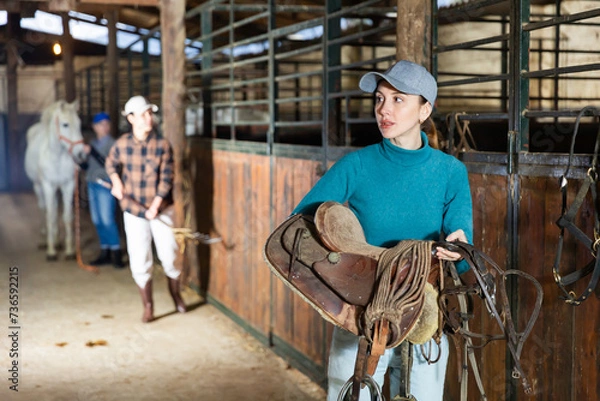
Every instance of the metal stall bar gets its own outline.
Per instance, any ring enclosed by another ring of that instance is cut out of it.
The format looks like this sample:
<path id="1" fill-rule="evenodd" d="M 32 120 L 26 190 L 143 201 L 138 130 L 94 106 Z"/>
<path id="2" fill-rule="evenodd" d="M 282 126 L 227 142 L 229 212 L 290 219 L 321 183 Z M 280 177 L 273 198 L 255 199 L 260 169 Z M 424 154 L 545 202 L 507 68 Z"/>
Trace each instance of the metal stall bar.
<path id="1" fill-rule="evenodd" d="M 559 146 L 560 141 L 556 142 L 556 133 L 566 134 L 561 128 L 561 122 L 573 123 L 574 119 L 571 115 L 571 110 L 575 110 L 600 100 L 598 88 L 600 87 L 600 63 L 596 62 L 600 52 L 596 48 L 591 35 L 580 35 L 583 29 L 595 28 L 599 31 L 600 25 L 597 21 L 600 14 L 600 7 L 570 14 L 562 14 L 568 12 L 568 7 L 562 8 L 562 1 L 556 1 L 554 15 L 546 13 L 534 13 L 534 21 L 523 24 L 523 30 L 529 32 L 532 38 L 532 42 L 539 43 L 539 48 L 530 53 L 539 59 L 536 69 L 531 68 L 522 75 L 541 88 L 552 84 L 551 90 L 529 98 L 531 104 L 526 113 L 527 118 L 545 124 L 544 128 L 528 134 L 534 139 L 541 137 L 551 141 L 553 145 L 539 148 L 532 151 L 560 152 L 563 147 Z M 548 62 L 551 58 L 545 57 L 549 52 L 552 56 L 552 63 Z M 548 39 L 549 29 L 553 35 L 552 39 Z M 549 116 L 553 124 L 547 124 L 543 121 L 549 121 Z M 570 97 L 567 91 L 577 94 Z M 577 36 L 577 41 L 568 40 Z"/>
<path id="2" fill-rule="evenodd" d="M 335 146 L 331 151 L 335 150 L 336 158 L 347 151 L 348 147 L 365 145 L 377 139 L 377 135 L 369 135 L 369 131 L 363 132 L 363 127 L 368 126 L 373 129 L 372 97 L 358 89 L 358 78 L 366 71 L 377 68 L 386 68 L 395 61 L 396 55 L 395 8 L 390 6 L 385 2 L 371 0 L 362 2 L 328 12 L 328 18 L 350 21 L 360 19 L 360 28 L 356 32 L 351 30 L 340 31 L 339 37 L 328 39 L 328 46 L 335 45 L 346 54 L 352 54 L 353 58 L 349 61 L 345 60 L 338 63 L 329 65 L 328 72 L 337 74 L 341 83 L 336 87 L 332 87 L 327 96 L 328 102 L 337 103 L 339 116 L 336 125 L 334 137 L 329 135 L 330 144 Z M 390 24 L 383 23 L 372 26 L 363 22 L 371 19 L 376 19 L 380 21 L 390 20 Z M 370 51 L 367 55 L 363 50 L 368 48 Z M 367 103 L 369 108 L 363 108 Z"/>
<path id="3" fill-rule="evenodd" d="M 473 2 L 452 7 L 438 8 L 435 0 L 433 7 L 434 12 L 433 41 L 433 70 L 438 79 L 439 90 L 435 118 L 440 121 L 444 120 L 443 116 L 458 110 L 466 111 L 477 110 L 478 114 L 487 113 L 503 113 L 507 111 L 508 92 L 507 88 L 510 77 L 507 71 L 508 42 L 511 34 L 506 31 L 506 16 L 497 9 L 504 10 L 508 8 L 508 1 L 493 1 Z M 489 73 L 482 73 L 482 68 L 475 63 L 466 65 L 466 69 L 452 70 L 448 67 L 465 64 L 460 61 L 465 58 L 478 60 L 483 59 L 497 61 L 498 68 L 491 69 Z"/>
<path id="4" fill-rule="evenodd" d="M 293 20 L 285 17 L 285 13 L 313 13 L 315 17 L 293 22 L 232 41 L 222 42 L 210 49 L 203 48 L 202 53 L 187 60 L 192 64 L 210 55 L 214 61 L 209 68 L 190 70 L 187 77 L 192 80 L 212 72 L 213 78 L 209 86 L 203 85 L 203 89 L 212 91 L 212 109 L 227 107 L 240 107 L 261 106 L 255 103 L 239 103 L 240 99 L 232 100 L 232 88 L 243 89 L 247 86 L 267 85 L 268 76 L 248 76 L 236 72 L 233 79 L 231 71 L 249 70 L 253 65 L 261 65 L 271 73 L 273 68 L 277 68 L 277 74 L 272 74 L 278 90 L 273 94 L 273 107 L 277 109 L 277 116 L 272 126 L 273 143 L 303 143 L 325 146 L 325 142 L 339 146 L 348 145 L 355 141 L 353 132 L 347 133 L 354 124 L 362 124 L 362 119 L 352 115 L 357 111 L 347 105 L 337 109 L 337 115 L 325 125 L 322 112 L 332 112 L 331 105 L 364 100 L 365 96 L 356 87 L 346 88 L 345 76 L 356 77 L 362 66 L 377 67 L 378 63 L 389 63 L 394 60 L 392 49 L 389 57 L 383 57 L 375 50 L 382 47 L 395 48 L 395 41 L 391 36 L 394 32 L 393 24 L 383 27 L 363 25 L 358 29 L 341 31 L 341 19 L 355 20 L 373 18 L 394 20 L 385 14 L 395 10 L 380 0 L 370 0 L 346 7 L 335 6 L 335 2 L 329 3 L 328 22 L 316 14 L 325 12 L 325 7 L 311 6 L 273 5 L 274 19 Z M 265 5 L 236 5 L 231 0 L 228 4 L 211 2 L 211 10 L 225 11 L 234 7 L 247 13 L 256 11 L 256 15 L 246 15 L 240 20 L 229 19 L 228 26 L 219 26 L 196 37 L 192 41 L 202 41 L 209 37 L 213 38 L 231 32 L 232 28 L 239 29 L 272 15 Z M 265 44 L 265 51 L 243 57 L 229 57 L 226 63 L 222 58 L 223 53 L 242 46 L 253 45 L 259 42 L 277 44 L 275 48 Z M 371 48 L 372 52 L 364 63 L 357 63 L 355 59 L 341 61 L 342 48 L 354 49 Z M 290 36 L 317 29 L 325 29 L 320 38 L 297 39 Z M 314 129 L 304 130 L 299 127 L 317 127 L 318 122 L 322 124 L 319 142 L 315 143 Z M 299 130 L 286 130 L 284 135 L 278 134 L 281 127 L 294 127 Z M 209 6 L 203 5 L 188 13 L 188 18 L 198 13 L 200 8 Z M 338 82 L 328 89 L 325 78 Z M 228 91 L 229 106 L 220 93 Z M 198 88 L 190 88 L 189 93 L 199 93 Z M 268 96 L 257 89 L 257 96 Z M 250 137 L 245 140 L 260 140 L 260 137 Z M 332 51 L 340 56 L 331 58 Z M 339 32 L 332 36 L 332 28 Z M 345 92 L 349 97 L 338 95 Z M 386 34 L 390 35 L 390 40 L 385 39 Z M 329 66 L 323 65 L 324 59 Z M 350 122 L 341 124 L 342 120 Z"/>
<path id="5" fill-rule="evenodd" d="M 519 219 L 519 201 L 521 194 L 518 160 L 518 153 L 528 148 L 528 120 L 522 112 L 528 107 L 529 93 L 529 81 L 521 72 L 529 70 L 529 33 L 523 29 L 523 24 L 529 22 L 530 4 L 529 0 L 521 0 L 517 2 L 510 2 L 510 32 L 511 37 L 509 47 L 511 51 L 509 63 L 509 73 L 511 78 L 509 82 L 509 120 L 508 133 L 509 137 L 507 182 L 509 191 L 507 198 L 508 238 L 507 261 L 507 269 L 518 269 L 520 265 L 519 260 L 519 237 L 518 233 Z M 517 384 L 513 379 L 510 368 L 513 364 L 512 355 L 507 348 L 506 353 L 507 366 L 506 371 L 507 394 L 512 401 L 517 401 Z M 508 295 L 510 302 L 512 315 L 518 320 L 519 312 L 518 307 L 518 286 L 514 278 L 508 282 Z"/>
<path id="6" fill-rule="evenodd" d="M 587 11 L 568 15 L 557 16 L 546 20 L 535 22 L 530 22 L 526 24 L 523 28 L 524 31 L 531 31 L 536 30 L 547 27 L 559 25 L 569 22 L 573 22 L 588 19 L 595 17 L 600 16 L 600 9 L 595 9 Z"/>

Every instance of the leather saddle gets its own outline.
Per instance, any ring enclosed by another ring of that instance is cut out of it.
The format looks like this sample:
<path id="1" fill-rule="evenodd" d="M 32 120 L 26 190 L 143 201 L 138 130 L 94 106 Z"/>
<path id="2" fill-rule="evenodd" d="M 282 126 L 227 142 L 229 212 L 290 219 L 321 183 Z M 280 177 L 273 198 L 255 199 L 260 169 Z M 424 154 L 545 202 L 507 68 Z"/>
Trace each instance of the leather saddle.
<path id="1" fill-rule="evenodd" d="M 268 238 L 264 251 L 265 259 L 273 273 L 314 308 L 324 319 L 358 336 L 366 336 L 370 341 L 376 336 L 374 332 L 382 320 L 390 324 L 385 329 L 386 338 L 380 338 L 386 347 L 394 347 L 406 339 L 414 343 L 425 343 L 438 331 L 438 319 L 437 288 L 439 277 L 439 266 L 431 253 L 431 243 L 425 246 L 429 266 L 425 270 L 426 280 L 421 277 L 420 288 L 410 288 L 410 282 L 418 281 L 413 268 L 417 258 L 410 251 L 408 257 L 399 258 L 389 254 L 395 249 L 372 246 L 368 244 L 359 221 L 351 210 L 337 202 L 325 202 L 318 209 L 314 217 L 295 215 L 283 222 Z M 394 305 L 394 310 L 377 310 L 367 319 L 369 310 L 377 300 L 377 287 L 387 287 L 389 298 L 393 292 L 398 300 Z M 389 271 L 388 284 L 382 285 L 385 268 Z"/>

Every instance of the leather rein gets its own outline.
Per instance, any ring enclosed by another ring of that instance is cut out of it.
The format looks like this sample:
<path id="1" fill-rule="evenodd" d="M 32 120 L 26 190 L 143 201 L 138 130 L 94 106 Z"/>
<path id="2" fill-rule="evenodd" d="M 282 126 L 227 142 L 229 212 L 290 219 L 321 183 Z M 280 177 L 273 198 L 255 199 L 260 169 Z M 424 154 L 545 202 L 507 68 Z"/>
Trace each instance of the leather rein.
<path id="1" fill-rule="evenodd" d="M 598 253 L 598 247 L 600 243 L 600 222 L 598 209 L 597 190 L 598 176 L 597 167 L 600 144 L 600 126 L 597 134 L 591 166 L 584 177 L 583 183 L 571 205 L 567 208 L 567 190 L 568 182 L 567 178 L 574 153 L 575 142 L 581 118 L 588 113 L 600 119 L 600 110 L 592 106 L 587 106 L 578 113 L 574 129 L 567 167 L 560 179 L 560 190 L 562 194 L 562 202 L 561 215 L 556 223 L 560 229 L 558 244 L 558 249 L 552 270 L 555 282 L 564 294 L 561 298 L 568 304 L 577 306 L 587 299 L 595 289 L 600 279 L 600 257 Z M 593 259 L 586 266 L 563 277 L 559 271 L 564 241 L 565 228 L 591 252 Z M 574 220 L 587 195 L 589 190 L 593 202 L 594 216 L 594 239 L 591 238 L 575 225 Z M 591 278 L 587 286 L 579 296 L 573 291 L 568 290 L 567 286 L 571 285 L 590 274 Z"/>

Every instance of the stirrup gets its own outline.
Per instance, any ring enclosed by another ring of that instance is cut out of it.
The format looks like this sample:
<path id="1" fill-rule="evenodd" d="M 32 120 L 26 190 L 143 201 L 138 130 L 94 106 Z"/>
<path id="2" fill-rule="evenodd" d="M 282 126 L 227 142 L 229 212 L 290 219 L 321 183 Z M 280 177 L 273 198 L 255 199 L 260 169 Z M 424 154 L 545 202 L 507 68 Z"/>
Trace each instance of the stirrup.
<path id="1" fill-rule="evenodd" d="M 392 400 L 393 401 L 417 401 L 415 397 L 413 395 L 409 394 L 407 397 L 403 397 L 399 395 L 395 396 Z"/>
<path id="2" fill-rule="evenodd" d="M 371 396 L 371 401 L 384 401 L 382 394 L 381 389 L 377 382 L 369 375 L 365 374 L 361 381 L 361 383 L 366 385 L 369 389 Z M 352 390 L 353 378 L 351 377 L 344 385 L 341 390 L 338 396 L 337 401 L 347 401 L 351 400 L 352 394 Z"/>

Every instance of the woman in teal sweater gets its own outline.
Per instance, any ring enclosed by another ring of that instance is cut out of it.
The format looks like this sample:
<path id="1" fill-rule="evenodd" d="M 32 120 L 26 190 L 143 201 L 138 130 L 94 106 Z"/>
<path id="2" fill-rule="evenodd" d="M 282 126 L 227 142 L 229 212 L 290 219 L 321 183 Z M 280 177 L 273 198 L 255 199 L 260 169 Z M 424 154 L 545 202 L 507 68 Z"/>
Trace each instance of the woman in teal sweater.
<path id="1" fill-rule="evenodd" d="M 421 130 L 421 125 L 430 117 L 437 94 L 437 85 L 432 75 L 423 67 L 408 61 L 400 61 L 383 73 L 369 72 L 362 77 L 359 83 L 361 90 L 375 95 L 374 111 L 379 129 L 383 137 L 381 142 L 350 153 L 334 164 L 295 208 L 293 214 L 313 214 L 321 203 L 328 201 L 346 202 L 361 223 L 368 243 L 372 245 L 390 247 L 402 240 L 439 240 L 472 242 L 472 204 L 466 167 L 457 159 L 429 146 L 427 137 Z M 442 401 L 445 374 L 448 357 L 447 339 L 444 335 L 440 344 L 441 359 L 430 366 L 423 356 L 420 347 L 415 346 L 410 385 L 411 393 L 419 401 Z M 358 337 L 336 326 L 333 334 L 328 367 L 328 401 L 335 401 L 344 383 L 352 376 L 358 347 Z M 389 348 L 380 360 L 374 378 L 382 387 L 384 375 L 389 366 L 391 397 L 395 396 L 399 387 L 400 365 L 394 351 Z M 457 262 L 461 255 L 438 247 L 437 258 Z M 460 273 L 467 269 L 466 264 L 458 262 L 457 266 Z M 361 400 L 370 398 L 361 393 Z"/>

